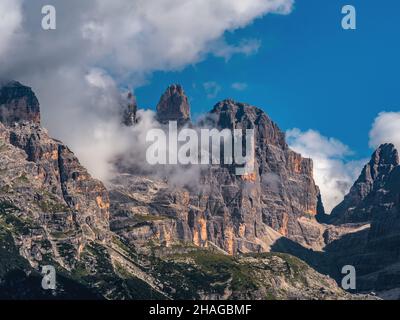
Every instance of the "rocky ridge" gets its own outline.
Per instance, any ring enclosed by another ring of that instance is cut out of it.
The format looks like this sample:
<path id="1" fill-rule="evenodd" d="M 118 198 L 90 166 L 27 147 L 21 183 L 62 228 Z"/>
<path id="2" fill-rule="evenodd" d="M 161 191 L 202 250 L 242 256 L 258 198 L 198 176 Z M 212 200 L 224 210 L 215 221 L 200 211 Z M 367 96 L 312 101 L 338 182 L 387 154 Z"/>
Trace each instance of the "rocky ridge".
<path id="1" fill-rule="evenodd" d="M 10 85 L 15 94 L 0 106 L 3 118 L 0 129 L 0 292 L 7 292 L 6 298 L 47 298 L 166 299 L 195 298 L 216 299 L 364 299 L 369 297 L 350 295 L 342 290 L 331 280 L 289 255 L 273 254 L 257 255 L 240 253 L 265 251 L 284 234 L 306 244 L 312 237 L 321 238 L 320 230 L 314 218 L 318 204 L 318 190 L 311 180 L 311 162 L 290 151 L 284 143 L 283 135 L 265 114 L 253 107 L 239 105 L 233 117 L 235 126 L 244 123 L 256 126 L 263 122 L 272 128 L 259 127 L 259 140 L 268 144 L 258 151 L 257 170 L 249 180 L 234 176 L 229 167 L 212 168 L 202 177 L 212 187 L 200 194 L 184 188 L 172 188 L 166 181 L 120 173 L 109 193 L 100 181 L 94 180 L 70 150 L 62 143 L 49 137 L 47 131 L 40 126 L 40 114 L 37 99 L 29 88 L 14 82 Z M 280 210 L 269 211 L 262 206 L 274 199 L 263 199 L 262 174 L 275 172 L 282 180 L 273 188 Z M 57 290 L 51 293 L 41 290 L 40 267 L 51 264 L 57 268 Z M 274 150 L 273 158 L 267 158 L 264 148 Z M 305 231 L 308 224 L 311 231 L 317 228 L 317 236 Z M 21 118 L 16 118 L 9 110 L 14 108 Z M 310 192 L 309 197 L 301 194 L 306 190 Z M 282 211 L 289 208 L 290 217 Z"/>

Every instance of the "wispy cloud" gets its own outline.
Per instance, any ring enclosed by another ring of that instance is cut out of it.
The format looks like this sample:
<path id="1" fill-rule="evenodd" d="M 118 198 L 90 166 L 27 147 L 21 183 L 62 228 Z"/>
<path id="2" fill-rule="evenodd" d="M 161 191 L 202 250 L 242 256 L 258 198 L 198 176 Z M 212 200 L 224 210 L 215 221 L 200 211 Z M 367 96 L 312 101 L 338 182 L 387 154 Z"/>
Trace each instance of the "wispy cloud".
<path id="1" fill-rule="evenodd" d="M 21 8 L 21 0 L 2 0 L 0 3 L 0 11 L 1 15 L 0 24 L 0 62 L 3 63 L 2 60 L 7 54 L 14 41 L 17 34 L 21 27 L 22 20 L 23 18 Z"/>
<path id="2" fill-rule="evenodd" d="M 239 44 L 233 45 L 226 43 L 225 40 L 216 42 L 213 46 L 212 52 L 217 56 L 223 58 L 228 61 L 233 55 L 238 54 L 243 54 L 249 56 L 257 53 L 261 46 L 261 41 L 257 39 L 242 39 Z"/>
<path id="3" fill-rule="evenodd" d="M 246 83 L 240 82 L 236 82 L 232 84 L 231 87 L 235 90 L 239 91 L 243 91 L 247 89 L 248 88 L 248 84 Z"/>
<path id="4" fill-rule="evenodd" d="M 218 83 L 214 81 L 209 81 L 211 82 L 207 82 L 203 83 L 203 87 L 206 93 L 208 99 L 213 99 L 217 97 L 222 88 Z"/>

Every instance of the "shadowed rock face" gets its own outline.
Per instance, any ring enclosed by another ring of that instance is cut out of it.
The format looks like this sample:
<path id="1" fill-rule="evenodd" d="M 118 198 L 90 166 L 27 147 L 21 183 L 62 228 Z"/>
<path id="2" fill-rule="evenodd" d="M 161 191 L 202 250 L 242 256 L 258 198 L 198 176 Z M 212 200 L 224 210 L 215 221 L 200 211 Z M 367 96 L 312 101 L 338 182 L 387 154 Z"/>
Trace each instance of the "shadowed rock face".
<path id="1" fill-rule="evenodd" d="M 18 82 L 13 81 L 3 85 L 0 90 L 0 122 L 6 125 L 10 125 L 24 121 L 40 124 L 40 112 L 39 103 L 31 88 L 24 86 Z"/>
<path id="2" fill-rule="evenodd" d="M 274 246 L 273 250 L 291 253 L 302 258 L 321 272 L 329 274 L 340 282 L 343 276 L 340 271 L 344 265 L 351 265 L 356 268 L 357 276 L 357 291 L 362 292 L 375 291 L 383 298 L 400 299 L 400 177 L 400 169 L 398 153 L 393 144 L 382 144 L 373 154 L 370 160 L 363 169 L 360 176 L 342 203 L 333 210 L 332 216 L 326 216 L 324 220 L 332 223 L 324 226 L 324 238 L 326 245 L 322 253 L 313 253 L 286 241 L 278 241 Z"/>
<path id="3" fill-rule="evenodd" d="M 126 105 L 123 111 L 122 118 L 122 120 L 123 124 L 127 126 L 133 126 L 136 122 L 137 124 L 137 110 L 138 108 L 136 100 L 132 93 L 129 93 L 127 97 L 127 107 Z"/>
<path id="4" fill-rule="evenodd" d="M 170 121 L 177 121 L 179 126 L 182 126 L 190 122 L 190 107 L 188 99 L 184 92 L 183 88 L 179 85 L 171 85 L 162 96 L 157 107 L 157 118 L 160 123 L 166 124 Z"/>
<path id="5" fill-rule="evenodd" d="M 383 198 L 387 198 L 394 190 L 388 183 L 395 170 L 399 165 L 399 155 L 393 144 L 383 144 L 373 154 L 369 163 L 364 168 L 361 174 L 342 203 L 341 203 L 333 210 L 329 220 L 334 223 L 355 222 L 366 222 L 371 220 L 373 213 L 377 206 L 383 205 Z"/>

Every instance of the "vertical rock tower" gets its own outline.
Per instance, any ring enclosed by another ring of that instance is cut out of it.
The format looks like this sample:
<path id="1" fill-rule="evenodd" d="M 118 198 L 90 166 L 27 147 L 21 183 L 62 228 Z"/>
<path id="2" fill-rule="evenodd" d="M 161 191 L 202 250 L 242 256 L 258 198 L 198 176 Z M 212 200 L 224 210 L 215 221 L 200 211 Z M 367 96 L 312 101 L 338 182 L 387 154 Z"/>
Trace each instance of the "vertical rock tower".
<path id="1" fill-rule="evenodd" d="M 190 113 L 190 105 L 187 97 L 183 89 L 180 85 L 175 84 L 170 86 L 162 96 L 157 106 L 157 119 L 161 124 L 166 124 L 170 121 L 177 121 L 179 126 L 183 126 L 191 122 Z"/>

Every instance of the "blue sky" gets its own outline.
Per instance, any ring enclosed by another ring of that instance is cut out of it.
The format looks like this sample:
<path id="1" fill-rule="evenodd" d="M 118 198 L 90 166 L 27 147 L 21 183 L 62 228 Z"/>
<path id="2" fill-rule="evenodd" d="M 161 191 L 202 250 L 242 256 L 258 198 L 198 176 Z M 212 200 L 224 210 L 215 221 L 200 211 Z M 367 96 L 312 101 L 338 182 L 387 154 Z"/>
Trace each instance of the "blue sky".
<path id="1" fill-rule="evenodd" d="M 380 111 L 398 111 L 400 107 L 400 36 L 400 2 L 395 0 L 383 0 L 379 1 L 355 0 L 342 1 L 338 0 L 297 0 L 293 12 L 288 15 L 269 15 L 256 21 L 247 27 L 225 35 L 229 43 L 236 43 L 245 38 L 261 39 L 262 44 L 257 54 L 249 56 L 235 55 L 229 61 L 211 56 L 199 63 L 177 72 L 155 72 L 146 85 L 137 89 L 136 93 L 140 106 L 154 108 L 158 101 L 160 95 L 170 83 L 179 83 L 183 85 L 191 101 L 193 114 L 197 115 L 210 110 L 216 102 L 228 97 L 261 107 L 284 130 L 296 127 L 302 130 L 312 129 L 317 130 L 324 136 L 334 137 L 346 144 L 355 152 L 354 158 L 369 157 L 371 150 L 368 145 L 368 135 L 373 121 Z M 357 30 L 342 30 L 341 25 L 341 8 L 346 4 L 354 5 L 357 10 Z M 203 84 L 208 82 L 216 82 L 221 89 L 215 97 L 207 97 Z M 234 82 L 247 84 L 247 88 L 241 91 L 235 90 L 231 87 Z"/>
<path id="2" fill-rule="evenodd" d="M 52 135 L 66 143 L 95 177 L 106 181 L 112 174 L 111 159 L 141 145 L 120 126 L 119 113 L 114 110 L 120 106 L 119 89 L 134 88 L 140 107 L 154 109 L 161 95 L 170 83 L 181 83 L 190 97 L 194 117 L 210 110 L 217 101 L 229 98 L 259 106 L 288 134 L 289 145 L 296 151 L 314 160 L 314 177 L 321 190 L 326 207 L 331 208 L 342 200 L 372 152 L 370 146 L 392 141 L 400 151 L 400 42 L 400 2 L 396 0 L 296 0 L 292 11 L 292 0 L 173 0 L 121 0 L 117 1 L 77 0 L 1 0 L 0 11 L 7 13 L 8 21 L 0 26 L 0 73 L 32 87 L 40 99 L 43 123 Z M 262 44 L 255 55 L 235 54 L 228 61 L 214 56 L 223 50 L 234 51 L 244 39 L 256 39 Z M 57 30 L 45 31 L 41 25 L 41 6 L 53 3 L 57 10 Z M 342 30 L 342 7 L 348 4 L 355 6 L 357 13 L 357 30 Z M 204 87 L 206 83 L 220 89 L 212 96 Z M 232 88 L 232 83 L 244 83 L 243 91 Z M 144 78 L 147 84 L 137 88 Z"/>

